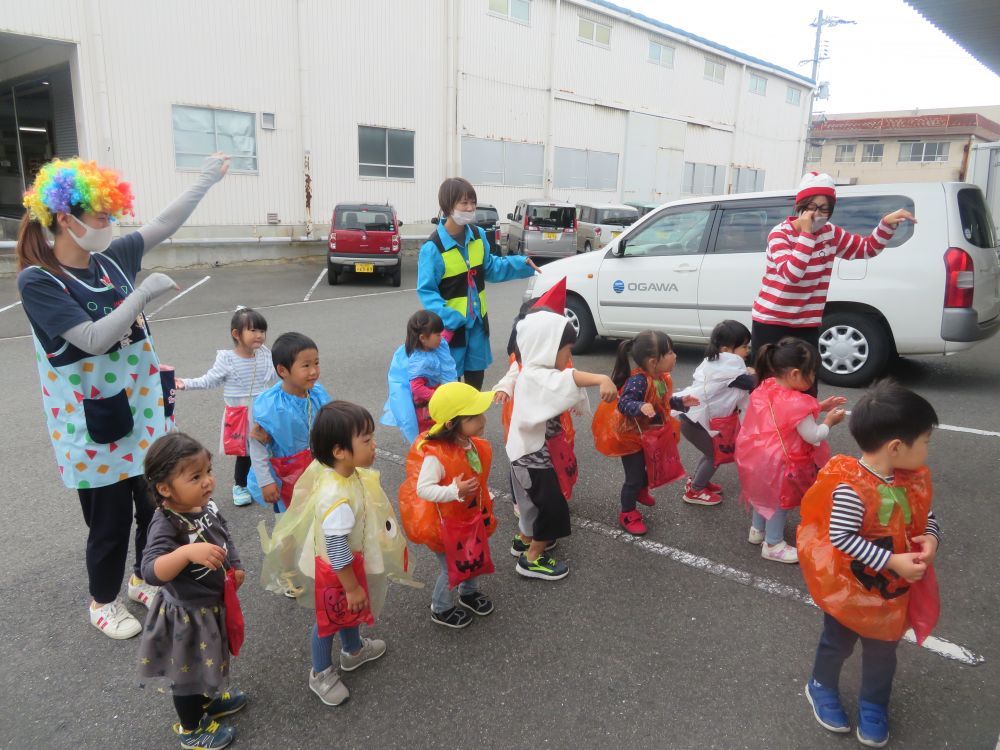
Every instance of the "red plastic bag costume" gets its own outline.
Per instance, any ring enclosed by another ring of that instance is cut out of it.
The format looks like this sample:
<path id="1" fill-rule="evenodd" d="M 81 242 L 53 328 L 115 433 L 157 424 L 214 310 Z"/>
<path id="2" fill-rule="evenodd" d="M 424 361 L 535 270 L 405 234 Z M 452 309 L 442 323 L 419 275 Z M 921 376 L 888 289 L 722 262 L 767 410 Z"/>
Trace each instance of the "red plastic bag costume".
<path id="1" fill-rule="evenodd" d="M 406 460 L 406 478 L 398 491 L 400 519 L 407 537 L 411 542 L 425 545 L 435 552 L 454 555 L 457 550 L 446 550 L 441 535 L 442 520 L 447 519 L 463 522 L 478 518 L 482 522 L 488 538 L 496 529 L 496 520 L 493 513 L 493 502 L 488 489 L 488 481 L 493 452 L 488 441 L 477 437 L 470 438 L 480 458 L 481 472 L 473 472 L 463 448 L 448 441 L 427 439 L 424 432 L 412 444 Z M 446 471 L 441 483 L 447 485 L 460 475 L 468 477 L 473 474 L 478 478 L 480 490 L 477 498 L 443 503 L 435 503 L 421 499 L 416 492 L 417 481 L 424 456 L 436 456 Z M 478 575 L 485 571 L 479 571 L 473 574 Z"/>
<path id="2" fill-rule="evenodd" d="M 618 410 L 616 402 L 602 402 L 595 409 L 592 425 L 595 447 L 602 454 L 611 457 L 618 457 L 643 451 L 640 429 L 644 432 L 655 427 L 649 418 L 641 414 L 636 417 L 627 417 Z M 671 376 L 665 372 L 661 377 L 666 384 L 665 394 L 661 399 L 657 394 L 654 378 L 646 375 L 647 385 L 644 401 L 653 405 L 664 426 L 669 426 L 672 430 L 677 443 L 680 439 L 680 426 L 678 420 L 670 416 L 670 401 L 673 392 Z M 634 368 L 630 375 L 645 374 L 640 368 Z"/>
<path id="3" fill-rule="evenodd" d="M 736 461 L 741 487 L 741 498 L 767 519 L 777 510 L 797 507 L 817 476 L 817 471 L 829 457 L 829 445 L 824 441 L 818 446 L 809 445 L 798 433 L 795 427 L 807 416 L 819 416 L 819 403 L 813 396 L 780 385 L 774 378 L 768 378 L 751 394 L 746 415 L 736 441 Z"/>
<path id="4" fill-rule="evenodd" d="M 929 470 L 925 467 L 914 472 L 897 470 L 891 489 L 861 466 L 856 458 L 838 455 L 828 462 L 803 500 L 797 538 L 799 564 L 812 598 L 820 608 L 863 637 L 888 641 L 899 640 L 911 623 L 908 613 L 912 585 L 887 569 L 876 572 L 837 549 L 830 542 L 829 531 L 833 492 L 840 483 L 850 484 L 866 507 L 859 536 L 896 553 L 912 552 L 909 540 L 925 533 L 932 500 L 932 487 Z M 885 490 L 898 488 L 904 491 L 891 493 Z M 937 599 L 936 588 L 932 598 Z"/>

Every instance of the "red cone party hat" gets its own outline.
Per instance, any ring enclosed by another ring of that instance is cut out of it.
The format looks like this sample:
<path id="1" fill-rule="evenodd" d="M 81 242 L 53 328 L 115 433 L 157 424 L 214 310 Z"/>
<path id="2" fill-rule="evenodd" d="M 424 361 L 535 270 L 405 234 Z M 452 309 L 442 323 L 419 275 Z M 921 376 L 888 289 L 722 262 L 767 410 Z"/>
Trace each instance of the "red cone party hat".
<path id="1" fill-rule="evenodd" d="M 564 277 L 547 291 L 533 306 L 536 308 L 546 308 L 561 315 L 565 315 L 566 293 L 566 277 Z"/>

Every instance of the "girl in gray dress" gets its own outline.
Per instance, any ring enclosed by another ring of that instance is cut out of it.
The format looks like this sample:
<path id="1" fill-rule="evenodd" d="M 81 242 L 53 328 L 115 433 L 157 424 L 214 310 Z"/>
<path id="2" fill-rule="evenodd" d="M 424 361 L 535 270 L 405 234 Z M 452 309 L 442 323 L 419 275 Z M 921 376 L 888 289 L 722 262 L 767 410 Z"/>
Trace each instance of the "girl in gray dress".
<path id="1" fill-rule="evenodd" d="M 180 722 L 173 727 L 181 739 L 181 748 L 223 749 L 234 740 L 234 729 L 217 723 L 216 719 L 243 709 L 248 701 L 245 693 L 227 690 L 230 655 L 238 652 L 242 635 L 242 623 L 227 622 L 239 608 L 235 592 L 246 576 L 224 520 L 211 496 L 215 487 L 210 453 L 194 439 L 177 431 L 158 439 L 145 456 L 145 476 L 158 508 L 150 525 L 142 567 L 144 579 L 161 587 L 150 605 L 139 649 L 141 679 L 145 682 L 158 681 L 169 685 Z"/>

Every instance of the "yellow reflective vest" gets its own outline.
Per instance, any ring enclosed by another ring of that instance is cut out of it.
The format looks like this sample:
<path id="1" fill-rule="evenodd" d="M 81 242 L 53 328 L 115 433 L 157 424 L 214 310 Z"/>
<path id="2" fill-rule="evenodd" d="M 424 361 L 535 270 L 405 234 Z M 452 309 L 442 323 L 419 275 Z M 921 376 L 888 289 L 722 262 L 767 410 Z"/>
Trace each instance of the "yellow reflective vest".
<path id="1" fill-rule="evenodd" d="M 489 336 L 489 327 L 485 286 L 486 281 L 484 265 L 485 255 L 490 251 L 484 242 L 478 226 L 472 225 L 474 239 L 467 245 L 468 264 L 457 246 L 445 248 L 437 230 L 429 238 L 439 250 L 444 266 L 444 272 L 438 284 L 439 293 L 447 306 L 455 310 L 465 318 L 469 318 L 469 287 L 475 285 L 479 299 L 479 310 L 483 321 L 485 333 Z M 466 330 L 464 326 L 455 332 L 450 344 L 451 349 L 466 346 Z"/>

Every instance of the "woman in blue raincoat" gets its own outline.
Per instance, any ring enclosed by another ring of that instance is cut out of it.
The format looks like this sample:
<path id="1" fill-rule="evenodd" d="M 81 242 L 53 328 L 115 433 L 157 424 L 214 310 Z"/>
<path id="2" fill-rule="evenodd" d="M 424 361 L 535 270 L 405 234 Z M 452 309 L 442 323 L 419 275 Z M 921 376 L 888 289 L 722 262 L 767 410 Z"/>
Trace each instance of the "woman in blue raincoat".
<path id="1" fill-rule="evenodd" d="M 423 307 L 441 316 L 458 375 L 475 388 L 482 389 L 485 370 L 492 361 L 489 339 L 489 323 L 485 284 L 529 277 L 540 270 L 529 258 L 517 256 L 500 257 L 492 254 L 483 229 L 473 226 L 477 196 L 472 184 L 462 178 L 448 178 L 440 186 L 438 196 L 440 209 L 445 218 L 419 250 L 417 292 Z"/>
<path id="2" fill-rule="evenodd" d="M 47 428 L 63 484 L 77 491 L 88 530 L 86 559 L 91 600 L 90 623 L 114 640 L 137 636 L 142 627 L 118 598 L 127 559 L 133 514 L 136 520 L 134 569 L 127 588 L 129 599 L 148 606 L 157 590 L 142 580 L 140 567 L 153 508 L 143 476 L 143 462 L 147 448 L 169 429 L 172 394 L 164 392 L 164 377 L 142 308 L 152 299 L 177 287 L 165 274 L 153 273 L 136 286 L 144 254 L 174 233 L 191 214 L 207 191 L 228 172 L 229 158 L 219 153 L 208 158 L 195 183 L 150 223 L 113 241 L 111 221 L 132 212 L 132 190 L 114 171 L 79 159 L 55 160 L 43 166 L 23 201 L 27 211 L 21 222 L 16 248 L 19 270 L 17 281 L 24 309 L 31 326 Z"/>

